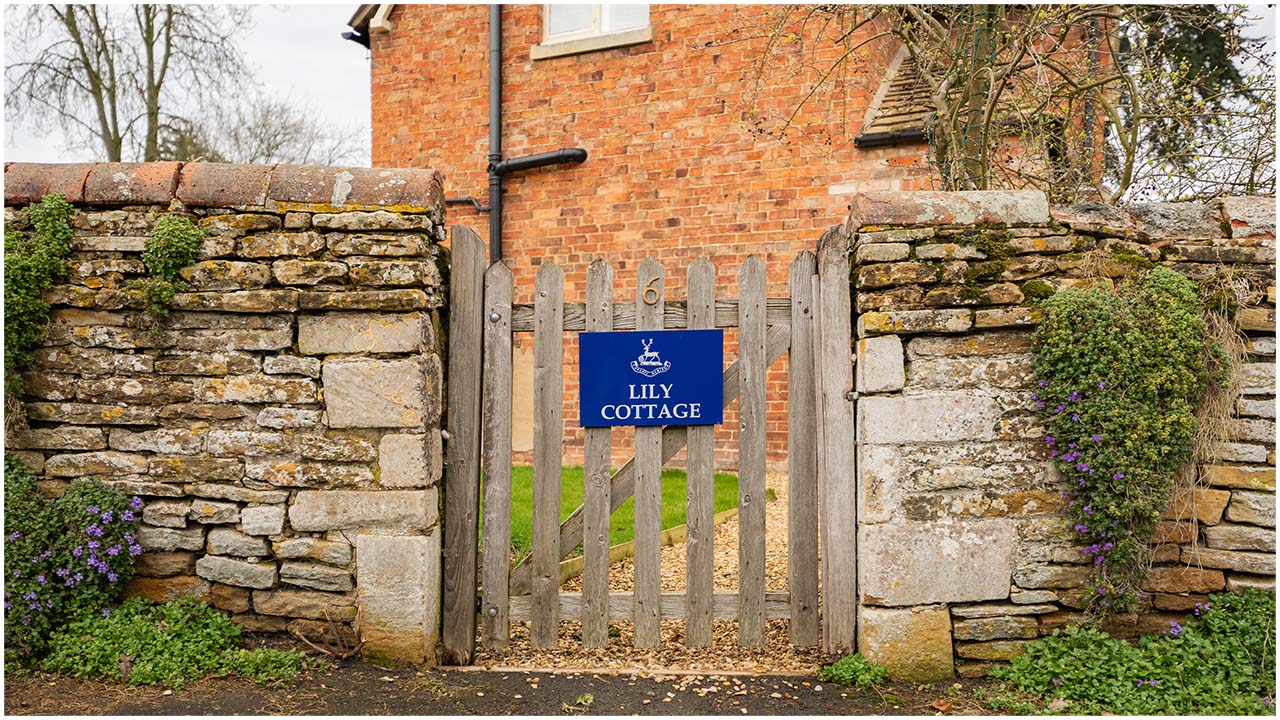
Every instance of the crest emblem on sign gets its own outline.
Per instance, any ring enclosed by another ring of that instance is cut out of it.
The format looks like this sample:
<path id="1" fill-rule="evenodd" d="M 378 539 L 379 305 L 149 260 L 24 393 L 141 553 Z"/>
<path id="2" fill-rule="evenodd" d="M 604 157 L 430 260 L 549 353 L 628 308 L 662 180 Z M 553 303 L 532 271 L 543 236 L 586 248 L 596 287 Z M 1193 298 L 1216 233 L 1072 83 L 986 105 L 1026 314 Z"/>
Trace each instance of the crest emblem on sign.
<path id="1" fill-rule="evenodd" d="M 653 339 L 641 339 L 644 350 L 637 359 L 631 362 L 631 370 L 646 377 L 653 377 L 669 370 L 671 366 L 671 362 L 662 360 L 659 353 L 651 350 Z"/>

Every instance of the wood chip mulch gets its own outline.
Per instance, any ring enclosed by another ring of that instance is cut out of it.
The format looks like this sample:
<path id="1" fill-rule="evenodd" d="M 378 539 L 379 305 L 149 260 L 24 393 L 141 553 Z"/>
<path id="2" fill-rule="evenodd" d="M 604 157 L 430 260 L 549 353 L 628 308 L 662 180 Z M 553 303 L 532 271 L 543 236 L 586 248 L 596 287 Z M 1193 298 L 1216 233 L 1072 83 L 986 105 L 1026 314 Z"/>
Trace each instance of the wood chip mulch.
<path id="1" fill-rule="evenodd" d="M 489 667 L 629 669 L 659 673 L 664 670 L 713 672 L 718 671 L 744 671 L 764 673 L 812 673 L 831 659 L 818 648 L 801 648 L 790 645 L 787 620 L 767 621 L 765 645 L 753 648 L 740 647 L 737 640 L 737 622 L 733 620 L 713 620 L 713 644 L 706 648 L 687 648 L 684 644 L 684 624 L 681 620 L 661 621 L 661 644 L 655 649 L 634 649 L 632 622 L 611 621 L 609 647 L 586 649 L 581 644 L 581 625 L 575 620 L 560 623 L 560 644 L 556 650 L 534 650 L 530 643 L 527 625 L 513 622 L 511 643 L 507 651 L 499 653 L 477 646 L 474 664 Z M 766 483 L 776 494 L 776 499 L 766 504 L 766 589 L 785 591 L 787 587 L 787 478 L 785 473 L 768 473 Z M 716 527 L 714 538 L 715 589 L 721 591 L 737 590 L 738 522 L 736 517 Z M 685 544 L 662 547 L 662 592 L 680 592 L 685 590 Z M 627 557 L 610 567 L 610 590 L 616 593 L 633 591 L 633 560 Z M 562 585 L 562 592 L 581 592 L 581 578 L 573 578 Z"/>

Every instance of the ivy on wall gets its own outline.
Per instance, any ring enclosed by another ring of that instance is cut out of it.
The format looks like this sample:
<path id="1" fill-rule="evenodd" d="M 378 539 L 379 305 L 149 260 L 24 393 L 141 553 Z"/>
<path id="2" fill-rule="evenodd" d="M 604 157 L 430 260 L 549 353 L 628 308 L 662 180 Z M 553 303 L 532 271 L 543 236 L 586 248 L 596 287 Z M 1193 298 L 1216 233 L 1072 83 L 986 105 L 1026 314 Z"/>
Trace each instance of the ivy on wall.
<path id="1" fill-rule="evenodd" d="M 135 282 L 130 286 L 141 290 L 146 312 L 154 317 L 162 317 L 168 314 L 170 306 L 176 293 L 185 291 L 187 285 L 180 277 L 181 270 L 193 263 L 205 234 L 187 218 L 177 215 L 167 215 L 158 219 L 141 259 L 151 276 Z"/>
<path id="2" fill-rule="evenodd" d="M 66 273 L 64 259 L 69 251 L 69 241 L 73 234 L 69 219 L 73 207 L 60 195 L 51 194 L 30 205 L 4 226 L 4 244 L 5 390 L 7 395 L 18 395 L 23 390 L 19 370 L 30 364 L 32 357 L 31 352 L 44 338 L 50 307 L 42 298 L 56 278 Z"/>
<path id="3" fill-rule="evenodd" d="M 1221 381 L 1222 352 L 1207 330 L 1195 283 L 1171 269 L 1156 268 L 1119 288 L 1064 289 L 1042 300 L 1044 318 L 1033 336 L 1034 368 L 1039 381 L 1033 399 L 1046 424 L 1049 453 L 1066 479 L 1069 518 L 1097 571 L 1091 593 L 1091 608 L 1103 612 L 1130 612 L 1138 607 L 1147 565 L 1145 554 L 1158 520 L 1169 505 L 1178 468 L 1191 458 L 1197 433 L 1196 406 L 1211 380 Z"/>

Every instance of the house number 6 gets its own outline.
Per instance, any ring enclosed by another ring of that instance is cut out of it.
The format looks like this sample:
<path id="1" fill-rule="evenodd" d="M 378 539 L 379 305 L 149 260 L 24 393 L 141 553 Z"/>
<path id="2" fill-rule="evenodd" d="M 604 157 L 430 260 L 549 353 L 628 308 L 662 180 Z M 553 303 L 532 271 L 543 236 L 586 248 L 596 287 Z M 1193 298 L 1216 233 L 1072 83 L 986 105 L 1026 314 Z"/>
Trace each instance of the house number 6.
<path id="1" fill-rule="evenodd" d="M 643 302 L 648 305 L 656 305 L 659 301 L 660 297 L 660 293 L 658 289 L 653 286 L 661 281 L 661 277 L 653 277 L 646 285 L 642 295 Z"/>

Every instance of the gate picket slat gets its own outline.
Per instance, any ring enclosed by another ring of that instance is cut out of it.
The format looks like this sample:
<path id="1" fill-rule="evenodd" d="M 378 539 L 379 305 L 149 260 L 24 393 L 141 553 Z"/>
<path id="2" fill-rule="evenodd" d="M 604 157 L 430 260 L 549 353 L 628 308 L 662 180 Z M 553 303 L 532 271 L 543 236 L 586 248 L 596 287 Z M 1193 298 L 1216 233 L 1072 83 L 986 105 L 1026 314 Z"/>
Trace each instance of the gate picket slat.
<path id="1" fill-rule="evenodd" d="M 816 400 L 814 354 L 814 280 L 816 272 L 816 256 L 805 250 L 793 260 L 789 270 L 789 285 L 792 304 L 792 340 L 789 357 L 788 406 L 788 579 L 791 607 L 789 631 L 792 644 L 799 646 L 818 645 L 818 517 Z"/>
<path id="2" fill-rule="evenodd" d="M 480 416 L 483 290 L 483 277 L 485 270 L 485 248 L 480 238 L 468 228 L 456 225 L 452 230 L 453 261 L 450 300 L 449 396 L 446 420 L 450 438 L 447 448 L 448 461 L 444 479 L 445 498 L 441 638 L 445 664 L 468 665 L 473 655 L 476 631 L 476 591 L 480 454 Z"/>
<path id="3" fill-rule="evenodd" d="M 611 512 L 615 511 L 633 494 L 635 479 L 635 460 L 633 456 L 611 476 Z M 562 559 L 583 541 L 583 507 L 579 506 L 560 525 L 560 540 L 562 551 Z M 769 326 L 767 337 L 767 362 L 772 364 L 786 352 L 790 343 L 790 329 L 788 325 Z M 664 464 L 670 460 L 685 446 L 687 438 L 686 426 L 667 426 L 662 428 L 662 460 Z M 529 594 L 531 588 L 532 564 L 527 557 L 511 573 L 509 593 L 513 596 Z M 739 396 L 739 362 L 735 361 L 724 371 L 722 406 L 726 407 Z"/>
<path id="4" fill-rule="evenodd" d="M 660 636 L 660 559 L 662 440 L 662 427 L 653 426 L 634 429 L 636 469 L 634 515 L 635 569 L 634 592 L 635 598 L 634 645 L 643 648 L 658 646 Z M 638 268 L 636 312 L 638 330 L 661 330 L 663 326 L 663 298 L 664 270 L 662 264 L 648 257 Z"/>
<path id="5" fill-rule="evenodd" d="M 585 647 L 605 647 L 608 643 L 608 592 L 610 520 L 611 427 L 598 427 L 585 430 L 584 462 L 583 549 L 584 547 L 582 633 Z M 613 272 L 609 264 L 597 258 L 589 268 L 587 274 L 586 331 L 612 331 L 613 312 L 612 308 Z"/>
<path id="6" fill-rule="evenodd" d="M 739 441 L 739 645 L 758 646 L 764 643 L 765 537 L 765 447 L 766 443 L 765 360 L 765 274 L 763 262 L 757 256 L 749 256 L 742 264 L 739 274 L 739 358 L 741 366 L 739 401 L 740 428 Z"/>
<path id="7" fill-rule="evenodd" d="M 686 644 L 690 647 L 705 647 L 711 644 L 712 632 L 714 577 L 713 539 L 714 493 L 714 425 L 687 427 L 687 504 L 686 521 L 688 529 L 686 542 L 687 564 L 687 606 L 685 618 Z M 707 258 L 701 257 L 688 267 L 688 312 L 690 329 L 709 329 L 715 325 L 715 267 Z"/>
<path id="8" fill-rule="evenodd" d="M 563 440 L 562 406 L 563 402 L 563 270 L 553 263 L 543 263 L 536 274 L 535 294 L 534 446 L 533 471 L 532 548 L 533 572 L 532 593 L 534 604 L 531 633 L 532 645 L 540 650 L 558 646 L 558 606 L 560 545 L 559 529 Z"/>
<path id="9" fill-rule="evenodd" d="M 856 651 L 857 593 L 856 447 L 851 352 L 851 315 L 848 240 L 837 228 L 823 236 L 819 244 L 817 305 L 819 318 L 816 352 L 818 413 L 820 418 L 819 479 L 821 490 L 823 641 L 823 651 L 832 654 Z"/>
<path id="10" fill-rule="evenodd" d="M 485 647 L 501 651 L 508 647 L 510 635 L 508 580 L 510 568 L 511 529 L 512 337 L 510 327 L 513 286 L 512 272 L 499 261 L 485 273 L 483 387 L 483 459 L 482 622 L 482 641 Z"/>

